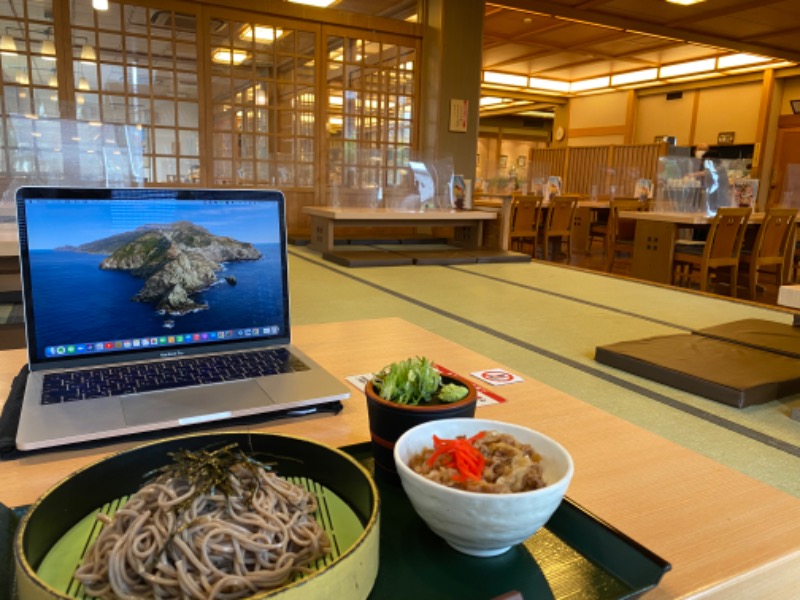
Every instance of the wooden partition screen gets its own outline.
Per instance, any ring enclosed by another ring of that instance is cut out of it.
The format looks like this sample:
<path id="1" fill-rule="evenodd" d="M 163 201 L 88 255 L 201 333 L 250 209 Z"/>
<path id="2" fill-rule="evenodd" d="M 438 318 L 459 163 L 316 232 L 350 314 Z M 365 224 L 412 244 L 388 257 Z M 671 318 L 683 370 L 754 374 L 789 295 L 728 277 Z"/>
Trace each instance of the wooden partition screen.
<path id="1" fill-rule="evenodd" d="M 609 179 L 609 160 L 611 147 L 605 146 L 597 147 L 578 147 L 570 148 L 567 157 L 566 173 L 562 188 L 566 194 L 576 194 L 589 196 L 603 195 L 608 193 Z"/>
<path id="2" fill-rule="evenodd" d="M 568 149 L 563 148 L 561 149 L 532 149 L 530 153 L 528 170 L 529 190 L 534 189 L 530 186 L 537 181 L 546 181 L 549 176 L 560 176 L 563 178 L 565 174 L 567 154 Z"/>
<path id="3" fill-rule="evenodd" d="M 667 145 L 662 143 L 639 145 L 579 147 L 572 147 L 560 149 L 535 149 L 531 151 L 528 179 L 529 189 L 534 189 L 535 185 L 551 176 L 562 176 L 562 189 L 564 193 L 590 196 L 599 195 L 622 197 L 633 197 L 638 179 L 649 179 L 654 185 L 658 175 L 658 166 L 659 158 L 666 154 Z"/>

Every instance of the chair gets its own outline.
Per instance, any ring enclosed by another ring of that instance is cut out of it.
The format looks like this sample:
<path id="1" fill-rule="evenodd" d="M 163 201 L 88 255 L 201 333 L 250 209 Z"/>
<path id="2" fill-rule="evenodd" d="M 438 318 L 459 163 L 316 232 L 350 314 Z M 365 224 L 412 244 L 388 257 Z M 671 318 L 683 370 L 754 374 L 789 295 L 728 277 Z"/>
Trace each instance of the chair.
<path id="1" fill-rule="evenodd" d="M 706 291 L 711 270 L 716 274 L 716 269 L 729 269 L 731 295 L 736 298 L 737 290 L 737 278 L 741 249 L 744 235 L 751 212 L 750 207 L 738 208 L 723 207 L 718 209 L 717 214 L 711 221 L 706 241 L 702 243 L 676 243 L 673 260 L 674 272 L 674 282 L 678 284 L 684 283 L 688 285 L 695 274 L 698 275 L 700 291 Z"/>
<path id="2" fill-rule="evenodd" d="M 773 207 L 768 209 L 760 226 L 753 245 L 751 249 L 742 249 L 740 259 L 741 270 L 746 270 L 748 274 L 749 291 L 751 299 L 755 299 L 758 282 L 758 277 L 764 267 L 773 267 L 778 288 L 785 283 L 786 276 L 785 264 L 790 245 L 794 238 L 794 228 L 798 210 L 791 208 L 785 208 Z"/>
<path id="3" fill-rule="evenodd" d="M 589 228 L 586 252 L 590 255 L 595 240 L 600 240 L 602 247 L 603 257 L 607 257 L 608 247 L 610 208 L 610 203 L 608 211 L 597 211 L 595 220 L 590 223 Z M 598 197 L 598 200 L 602 200 L 609 201 L 608 196 Z"/>
<path id="4" fill-rule="evenodd" d="M 635 235 L 636 223 L 633 219 L 619 219 L 619 213 L 623 211 L 648 211 L 648 203 L 632 199 L 619 199 L 610 201 L 608 228 L 608 236 L 606 242 L 606 272 L 612 272 L 619 252 L 632 258 Z"/>
<path id="5" fill-rule="evenodd" d="M 571 253 L 571 236 L 574 214 L 578 201 L 578 197 L 555 197 L 549 201 L 547 214 L 542 232 L 543 256 L 544 260 L 548 260 L 549 253 L 550 241 L 555 238 L 559 239 L 563 250 L 563 245 L 566 244 L 566 250 L 568 261 Z M 553 258 L 555 258 L 555 247 L 553 250 Z"/>
<path id="6" fill-rule="evenodd" d="M 529 241 L 532 245 L 531 256 L 535 258 L 539 223 L 543 196 L 519 195 L 514 198 L 511 210 L 511 229 L 509 239 L 511 248 L 521 250 L 524 246 L 525 242 Z"/>

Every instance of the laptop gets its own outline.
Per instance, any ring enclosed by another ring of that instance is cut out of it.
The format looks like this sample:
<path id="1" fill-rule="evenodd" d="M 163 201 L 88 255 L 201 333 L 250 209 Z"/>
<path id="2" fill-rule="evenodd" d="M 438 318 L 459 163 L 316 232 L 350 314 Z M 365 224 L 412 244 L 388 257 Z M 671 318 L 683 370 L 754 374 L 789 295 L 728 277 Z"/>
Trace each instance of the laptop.
<path id="1" fill-rule="evenodd" d="M 19 450 L 31 450 L 277 411 L 304 414 L 349 397 L 348 388 L 291 344 L 284 196 L 275 190 L 21 187 L 16 196 L 29 371 L 16 442 Z"/>

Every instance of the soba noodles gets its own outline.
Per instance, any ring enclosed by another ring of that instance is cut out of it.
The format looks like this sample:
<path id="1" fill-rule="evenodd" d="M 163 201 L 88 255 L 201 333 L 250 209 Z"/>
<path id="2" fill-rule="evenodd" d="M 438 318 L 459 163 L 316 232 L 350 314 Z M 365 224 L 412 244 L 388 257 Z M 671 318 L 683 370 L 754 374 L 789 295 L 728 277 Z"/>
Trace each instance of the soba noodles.
<path id="1" fill-rule="evenodd" d="M 188 598 L 229 600 L 246 597 L 283 584 L 294 572 L 308 572 L 307 565 L 329 551 L 328 536 L 314 518 L 317 502 L 314 494 L 285 480 L 227 447 L 213 453 L 183 453 L 178 467 L 164 469 L 162 474 L 135 493 L 112 517 L 98 515 L 106 524 L 75 574 L 88 595 L 100 598 Z"/>

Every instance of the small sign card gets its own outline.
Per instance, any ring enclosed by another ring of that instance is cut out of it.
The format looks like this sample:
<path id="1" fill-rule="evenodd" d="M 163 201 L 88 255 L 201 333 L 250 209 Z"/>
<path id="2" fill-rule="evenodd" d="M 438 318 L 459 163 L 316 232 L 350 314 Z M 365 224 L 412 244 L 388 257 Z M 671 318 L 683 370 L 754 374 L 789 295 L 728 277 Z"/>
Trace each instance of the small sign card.
<path id="1" fill-rule="evenodd" d="M 494 386 L 505 385 L 524 381 L 524 379 L 517 375 L 502 369 L 497 368 L 495 369 L 491 369 L 473 372 L 472 375 Z"/>

